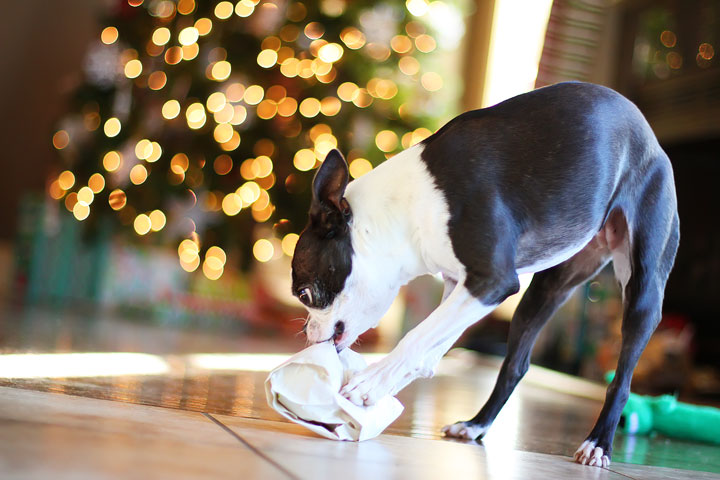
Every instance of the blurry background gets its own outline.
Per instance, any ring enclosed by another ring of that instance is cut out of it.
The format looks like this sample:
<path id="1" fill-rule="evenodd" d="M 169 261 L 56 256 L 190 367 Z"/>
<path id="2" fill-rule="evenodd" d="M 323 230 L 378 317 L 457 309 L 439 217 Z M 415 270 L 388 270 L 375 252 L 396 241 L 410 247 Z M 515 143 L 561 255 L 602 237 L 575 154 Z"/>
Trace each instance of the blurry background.
<path id="1" fill-rule="evenodd" d="M 337 147 L 347 156 L 354 179 L 425 137 L 461 111 L 489 106 L 527 90 L 565 80 L 591 81 L 615 88 L 641 107 L 674 164 L 683 238 L 666 293 L 664 318 L 638 368 L 634 386 L 642 391 L 677 392 L 696 398 L 720 399 L 720 308 L 715 300 L 720 289 L 720 204 L 714 189 L 720 176 L 720 65 L 713 50 L 720 44 L 720 2 L 716 0 L 496 0 L 318 1 L 68 0 L 64 2 L 26 1 L 6 4 L 0 31 L 2 78 L 0 226 L 0 349 L 6 352 L 118 351 L 162 353 L 293 351 L 301 348 L 302 308 L 289 294 L 289 264 L 297 235 L 304 226 L 312 174 L 330 149 Z M 534 351 L 534 363 L 597 380 L 616 364 L 622 304 L 610 268 L 576 293 L 546 328 Z M 442 289 L 435 278 L 421 278 L 405 288 L 379 328 L 364 336 L 361 349 L 385 351 L 438 304 Z M 486 353 L 502 354 L 515 297 L 461 339 L 461 345 Z"/>

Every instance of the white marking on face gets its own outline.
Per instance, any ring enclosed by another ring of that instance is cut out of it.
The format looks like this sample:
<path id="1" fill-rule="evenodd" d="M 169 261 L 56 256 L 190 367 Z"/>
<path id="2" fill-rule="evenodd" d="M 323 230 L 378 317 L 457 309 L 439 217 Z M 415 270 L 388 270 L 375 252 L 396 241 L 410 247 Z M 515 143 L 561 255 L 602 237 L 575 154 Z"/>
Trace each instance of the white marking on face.
<path id="1" fill-rule="evenodd" d="M 388 160 L 372 171 L 348 185 L 345 195 L 352 209 L 351 238 L 353 247 L 352 268 L 343 288 L 328 308 L 321 310 L 309 308 L 310 316 L 307 328 L 308 339 L 312 342 L 322 341 L 332 337 L 335 325 L 339 320 L 344 322 L 345 332 L 337 347 L 344 348 L 354 343 L 358 336 L 376 325 L 392 303 L 402 285 L 419 275 L 442 272 L 458 279 L 465 270 L 454 254 L 447 230 L 449 216 L 444 196 L 436 187 L 420 156 L 424 147 L 417 145 Z"/>

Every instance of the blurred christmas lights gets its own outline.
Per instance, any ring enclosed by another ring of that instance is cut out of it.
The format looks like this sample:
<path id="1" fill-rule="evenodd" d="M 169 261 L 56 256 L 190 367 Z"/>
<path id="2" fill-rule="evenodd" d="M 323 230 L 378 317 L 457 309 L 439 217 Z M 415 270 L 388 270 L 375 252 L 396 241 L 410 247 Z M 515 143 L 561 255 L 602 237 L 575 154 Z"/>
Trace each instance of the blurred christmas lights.
<path id="1" fill-rule="evenodd" d="M 442 74 L 424 68 L 420 57 L 442 48 L 420 20 L 433 16 L 437 2 L 418 0 L 376 2 L 362 8 L 341 0 L 325 0 L 316 5 L 291 2 L 284 6 L 252 0 L 222 1 L 209 5 L 190 0 L 144 2 L 140 0 L 127 0 L 139 15 L 148 15 L 152 24 L 146 40 L 130 49 L 132 37 L 121 22 L 103 28 L 98 38 L 107 50 L 104 76 L 117 85 L 113 108 L 89 104 L 83 110 L 84 131 L 101 131 L 105 138 L 90 171 L 79 175 L 88 185 L 77 185 L 75 173 L 68 169 L 48 181 L 49 196 L 63 203 L 79 222 L 89 217 L 97 196 L 107 199 L 97 206 L 111 207 L 141 237 L 170 227 L 192 237 L 181 241 L 178 250 L 179 265 L 189 273 L 200 269 L 209 280 L 222 277 L 228 255 L 218 246 L 210 246 L 202 257 L 196 217 L 181 217 L 171 208 L 140 208 L 143 190 L 156 188 L 159 180 L 171 187 L 197 190 L 203 210 L 228 216 L 249 215 L 257 223 L 268 222 L 278 207 L 274 202 L 276 182 L 289 193 L 307 192 L 308 171 L 318 167 L 330 149 L 350 147 L 368 151 L 349 155 L 350 176 L 357 179 L 371 171 L 374 163 L 431 135 L 431 130 L 416 127 L 419 108 L 407 106 L 409 97 L 418 101 L 446 86 Z M 299 235 L 291 231 L 280 238 L 261 238 L 252 245 L 253 257 L 261 263 L 292 253 Z M 65 156 L 78 148 L 74 129 L 62 128 L 53 133 L 52 145 Z M 257 47 L 244 46 L 246 56 L 222 47 L 228 32 L 255 36 Z M 142 100 L 155 109 L 150 117 L 137 119 L 130 113 Z M 213 153 L 205 142 L 200 150 L 184 140 L 209 137 L 217 153 Z M 713 58 L 712 45 L 700 45 L 698 62 Z M 257 138 L 258 122 L 265 123 L 273 139 Z M 328 17 L 348 22 L 344 29 L 320 19 Z M 376 25 L 386 25 L 399 34 L 378 34 Z M 391 9 L 401 5 L 410 15 L 406 20 Z M 152 101 L 137 99 L 144 88 L 153 94 Z M 672 42 L 670 32 L 664 32 L 663 42 Z M 670 68 L 681 60 L 668 57 Z"/>

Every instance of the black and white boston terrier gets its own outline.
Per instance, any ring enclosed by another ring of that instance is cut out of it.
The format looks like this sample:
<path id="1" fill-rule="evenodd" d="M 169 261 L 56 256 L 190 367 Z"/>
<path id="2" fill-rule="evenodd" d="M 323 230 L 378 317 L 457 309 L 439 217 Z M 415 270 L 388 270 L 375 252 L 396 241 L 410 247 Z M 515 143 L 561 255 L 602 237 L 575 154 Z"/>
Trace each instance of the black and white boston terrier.
<path id="1" fill-rule="evenodd" d="M 338 351 L 353 344 L 361 333 L 375 326 L 404 284 L 423 274 L 441 274 L 446 285 L 442 303 L 382 360 L 353 375 L 340 392 L 357 405 L 371 405 L 384 395 L 396 393 L 417 377 L 431 377 L 438 362 L 465 330 L 519 290 L 518 274 L 531 272 L 535 274 L 511 321 L 507 354 L 490 398 L 474 418 L 443 427 L 446 436 L 472 440 L 483 436 L 528 368 L 531 349 L 543 325 L 579 285 L 591 278 L 611 260 L 623 294 L 622 346 L 616 371 L 597 422 L 574 456 L 577 463 L 608 467 L 614 434 L 628 396 L 633 370 L 660 318 L 665 285 L 675 257 L 679 239 L 679 223 L 672 167 L 641 112 L 629 101 L 609 88 L 583 83 L 561 83 L 515 97 L 492 107 L 463 113 L 422 142 L 394 156 L 362 177 L 348 184 L 348 166 L 339 151 L 330 151 L 314 178 L 309 220 L 297 243 L 292 264 L 292 290 L 310 313 L 305 328 L 310 343 L 333 341 Z"/>

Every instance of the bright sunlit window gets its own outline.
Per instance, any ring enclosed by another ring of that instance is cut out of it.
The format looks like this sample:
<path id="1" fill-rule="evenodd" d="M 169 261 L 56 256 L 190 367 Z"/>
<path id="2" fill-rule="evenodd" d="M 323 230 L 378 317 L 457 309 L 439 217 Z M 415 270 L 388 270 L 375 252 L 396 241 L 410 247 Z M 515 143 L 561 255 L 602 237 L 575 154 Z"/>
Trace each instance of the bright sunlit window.
<path id="1" fill-rule="evenodd" d="M 486 81 L 482 104 L 483 107 L 491 106 L 511 97 L 533 89 L 537 75 L 539 61 L 541 56 L 547 24 L 553 0 L 496 0 L 492 29 Z"/>

